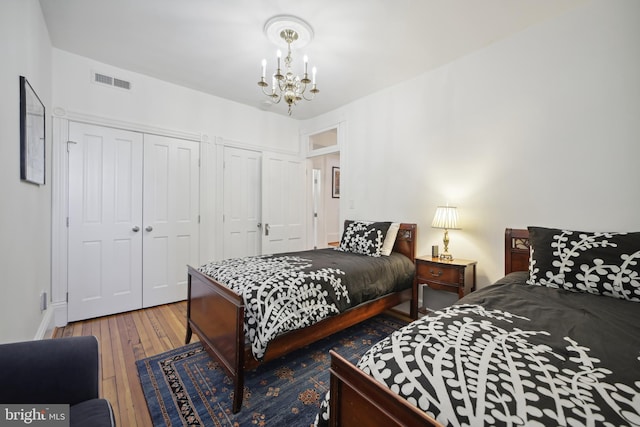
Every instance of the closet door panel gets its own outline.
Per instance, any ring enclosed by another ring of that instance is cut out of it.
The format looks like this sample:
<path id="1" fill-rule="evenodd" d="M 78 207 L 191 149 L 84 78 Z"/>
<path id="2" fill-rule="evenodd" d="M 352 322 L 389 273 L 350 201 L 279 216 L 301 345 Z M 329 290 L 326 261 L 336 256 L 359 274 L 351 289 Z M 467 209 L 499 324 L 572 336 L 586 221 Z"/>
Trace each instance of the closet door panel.
<path id="1" fill-rule="evenodd" d="M 147 307 L 187 299 L 187 264 L 198 264 L 199 200 L 199 146 L 197 142 L 155 135 L 145 135 L 144 148 L 144 195 L 143 306 Z"/>
<path id="2" fill-rule="evenodd" d="M 69 122 L 69 179 L 68 248 L 68 320 L 73 321 L 141 308 L 142 298 L 142 236 L 139 231 L 142 223 L 142 170 L 143 136 L 139 133 L 92 125 Z"/>
<path id="3" fill-rule="evenodd" d="M 262 154 L 259 152 L 231 147 L 224 147 L 223 176 L 223 220 L 224 224 L 223 237 L 223 259 L 257 255 L 261 254 L 261 234 L 262 230 L 261 217 L 261 174 Z"/>
<path id="4" fill-rule="evenodd" d="M 306 249 L 305 234 L 306 193 L 305 188 L 305 162 L 295 157 L 271 153 L 264 154 L 262 170 L 262 218 L 265 229 L 262 240 L 262 253 L 266 254 L 299 251 Z"/>

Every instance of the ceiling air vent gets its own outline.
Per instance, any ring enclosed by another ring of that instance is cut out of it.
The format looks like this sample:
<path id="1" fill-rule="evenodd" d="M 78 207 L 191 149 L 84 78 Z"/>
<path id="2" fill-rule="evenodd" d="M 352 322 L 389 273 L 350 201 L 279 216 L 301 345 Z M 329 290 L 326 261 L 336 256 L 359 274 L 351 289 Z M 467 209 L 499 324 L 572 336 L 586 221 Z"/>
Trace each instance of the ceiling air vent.
<path id="1" fill-rule="evenodd" d="M 131 82 L 127 81 L 110 76 L 101 73 L 93 72 L 93 82 L 110 86 L 126 90 L 131 90 Z"/>

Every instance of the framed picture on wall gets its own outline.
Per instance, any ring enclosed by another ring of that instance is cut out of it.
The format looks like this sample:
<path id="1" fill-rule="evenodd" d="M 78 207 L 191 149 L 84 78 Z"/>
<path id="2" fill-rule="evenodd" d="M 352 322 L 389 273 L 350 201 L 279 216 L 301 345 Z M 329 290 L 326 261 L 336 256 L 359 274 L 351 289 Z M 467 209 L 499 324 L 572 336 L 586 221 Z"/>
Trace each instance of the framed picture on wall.
<path id="1" fill-rule="evenodd" d="M 340 168 L 338 167 L 332 167 L 332 198 L 340 198 Z"/>
<path id="2" fill-rule="evenodd" d="M 27 80 L 24 76 L 20 76 L 20 162 L 20 167 L 21 179 L 25 181 L 40 185 L 45 185 L 45 107 Z"/>

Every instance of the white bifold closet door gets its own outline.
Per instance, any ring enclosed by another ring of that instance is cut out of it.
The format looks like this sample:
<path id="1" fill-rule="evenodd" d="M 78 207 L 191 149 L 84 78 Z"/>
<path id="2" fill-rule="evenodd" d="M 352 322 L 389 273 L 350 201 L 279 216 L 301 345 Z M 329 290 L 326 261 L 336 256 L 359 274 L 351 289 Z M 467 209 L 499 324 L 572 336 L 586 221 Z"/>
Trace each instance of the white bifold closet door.
<path id="1" fill-rule="evenodd" d="M 197 266 L 199 241 L 199 147 L 197 142 L 145 134 L 144 139 L 144 187 L 143 224 L 143 308 L 187 299 L 187 264 Z"/>
<path id="2" fill-rule="evenodd" d="M 261 234 L 262 230 L 261 217 L 261 174 L 262 154 L 256 151 L 229 147 L 224 147 L 223 182 L 223 259 L 261 255 Z"/>
<path id="3" fill-rule="evenodd" d="M 223 258 L 240 257 L 298 251 L 307 249 L 304 232 L 306 199 L 305 186 L 305 162 L 298 157 L 275 153 L 261 152 L 231 147 L 224 147 L 223 200 Z"/>
<path id="4" fill-rule="evenodd" d="M 199 185 L 198 170 L 199 148 L 196 142 L 73 122 L 69 122 L 68 165 L 69 169 L 68 264 L 68 320 L 72 321 L 106 315 L 186 299 L 186 264 L 198 262 L 198 233 Z"/>
<path id="5" fill-rule="evenodd" d="M 142 308 L 142 206 L 143 202 L 142 189 L 143 134 L 71 122 L 69 128 L 68 160 L 69 168 L 68 257 L 68 320 L 73 321 Z"/>
<path id="6" fill-rule="evenodd" d="M 262 168 L 262 219 L 263 223 L 262 254 L 271 254 L 306 250 L 305 231 L 306 196 L 305 187 L 305 162 L 296 157 L 270 153 L 264 153 Z"/>

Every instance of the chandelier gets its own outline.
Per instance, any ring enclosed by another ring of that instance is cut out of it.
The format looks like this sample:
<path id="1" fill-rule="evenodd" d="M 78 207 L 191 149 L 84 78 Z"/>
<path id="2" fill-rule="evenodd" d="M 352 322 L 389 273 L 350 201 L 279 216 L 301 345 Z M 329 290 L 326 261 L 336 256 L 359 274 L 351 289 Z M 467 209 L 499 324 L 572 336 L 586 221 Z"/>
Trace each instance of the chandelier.
<path id="1" fill-rule="evenodd" d="M 292 107 L 302 100 L 311 101 L 319 91 L 316 84 L 316 67 L 312 68 L 311 80 L 308 73 L 308 58 L 305 54 L 303 60 L 304 64 L 302 78 L 292 72 L 292 63 L 291 44 L 301 38 L 303 42 L 309 42 L 312 36 L 311 27 L 305 22 L 296 17 L 288 16 L 276 16 L 265 23 L 265 33 L 274 42 L 275 34 L 279 33 L 279 38 L 287 44 L 287 55 L 284 59 L 284 70 L 281 66 L 282 54 L 280 50 L 277 51 L 277 67 L 275 72 L 272 76 L 271 86 L 269 91 L 269 84 L 266 80 L 266 69 L 267 63 L 266 59 L 262 59 L 262 75 L 258 84 L 266 96 L 270 98 L 272 103 L 276 104 L 284 99 L 288 107 L 288 114 L 292 115 Z"/>

